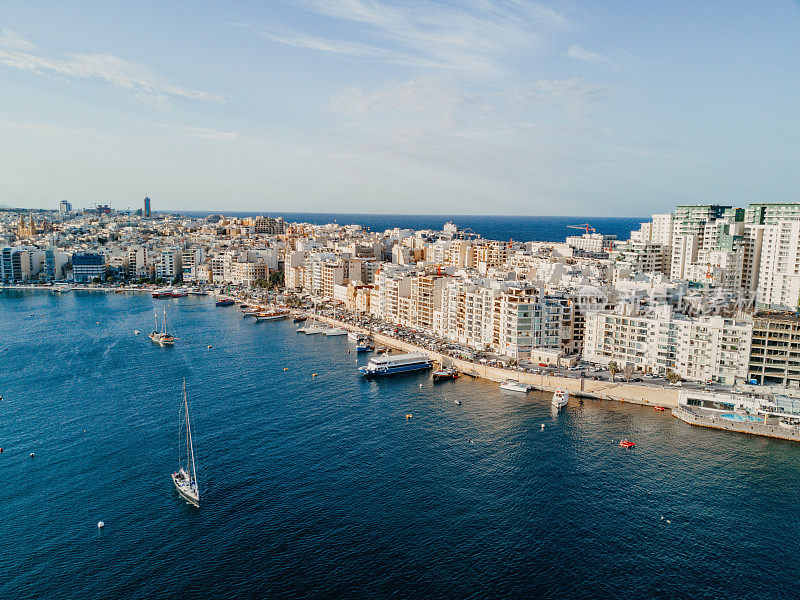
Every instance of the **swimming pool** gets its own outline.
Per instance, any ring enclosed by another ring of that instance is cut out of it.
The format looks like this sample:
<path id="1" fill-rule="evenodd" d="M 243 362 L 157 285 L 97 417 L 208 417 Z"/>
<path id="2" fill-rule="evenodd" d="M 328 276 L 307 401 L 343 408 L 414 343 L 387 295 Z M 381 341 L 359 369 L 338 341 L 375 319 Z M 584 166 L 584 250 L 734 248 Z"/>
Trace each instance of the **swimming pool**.
<path id="1" fill-rule="evenodd" d="M 730 413 L 720 415 L 720 418 L 731 421 L 740 422 L 749 421 L 760 422 L 763 420 L 757 417 L 749 415 L 745 415 Z"/>

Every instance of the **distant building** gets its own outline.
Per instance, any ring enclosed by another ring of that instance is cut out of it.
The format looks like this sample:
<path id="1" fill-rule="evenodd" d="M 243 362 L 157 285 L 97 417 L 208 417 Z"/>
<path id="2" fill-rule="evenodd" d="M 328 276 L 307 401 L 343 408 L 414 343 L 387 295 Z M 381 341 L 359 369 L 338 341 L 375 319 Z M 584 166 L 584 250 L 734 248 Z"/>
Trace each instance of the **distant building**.
<path id="1" fill-rule="evenodd" d="M 97 277 L 104 278 L 106 269 L 106 262 L 104 254 L 90 253 L 77 253 L 72 256 L 73 276 L 74 281 L 79 282 L 85 282 L 90 281 Z"/>
<path id="2" fill-rule="evenodd" d="M 59 203 L 59 213 L 62 215 L 66 215 L 72 212 L 72 204 L 65 199 Z"/>
<path id="3" fill-rule="evenodd" d="M 31 253 L 28 247 L 17 246 L 19 247 L 3 247 L 0 253 L 0 279 L 6 283 L 17 283 L 30 279 L 31 271 Z"/>
<path id="4" fill-rule="evenodd" d="M 151 201 L 149 197 L 145 195 L 142 215 L 146 218 L 150 218 L 151 216 Z"/>

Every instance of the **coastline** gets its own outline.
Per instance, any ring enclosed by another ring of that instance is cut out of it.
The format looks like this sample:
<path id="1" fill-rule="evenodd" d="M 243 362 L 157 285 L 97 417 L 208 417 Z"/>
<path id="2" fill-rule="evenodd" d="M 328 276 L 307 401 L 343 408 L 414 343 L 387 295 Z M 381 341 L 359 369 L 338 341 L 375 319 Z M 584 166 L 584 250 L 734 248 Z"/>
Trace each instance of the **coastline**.
<path id="1" fill-rule="evenodd" d="M 539 375 L 484 365 L 456 358 L 382 334 L 378 334 L 342 321 L 321 315 L 316 315 L 315 319 L 326 322 L 346 330 L 371 335 L 374 340 L 383 345 L 407 352 L 418 352 L 426 354 L 434 361 L 445 367 L 452 366 L 464 374 L 497 382 L 513 380 L 529 385 L 534 390 L 552 393 L 559 390 L 567 390 L 571 396 L 630 403 L 647 406 L 673 408 L 678 405 L 678 390 L 653 387 L 622 382 L 595 381 L 586 378 L 580 379 L 567 378 L 550 375 Z"/>

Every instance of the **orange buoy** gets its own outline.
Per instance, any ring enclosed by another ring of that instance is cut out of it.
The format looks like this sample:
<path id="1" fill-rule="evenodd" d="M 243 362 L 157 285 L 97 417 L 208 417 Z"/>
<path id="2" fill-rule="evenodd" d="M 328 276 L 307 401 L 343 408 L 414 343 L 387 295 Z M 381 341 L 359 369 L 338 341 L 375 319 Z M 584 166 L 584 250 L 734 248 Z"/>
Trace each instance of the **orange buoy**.
<path id="1" fill-rule="evenodd" d="M 312 377 L 316 377 L 317 375 L 317 373 L 313 373 L 312 376 Z"/>
<path id="2" fill-rule="evenodd" d="M 284 368 L 283 371 L 285 371 L 289 370 L 289 368 Z"/>
<path id="3" fill-rule="evenodd" d="M 412 414 L 410 413 L 405 415 L 405 416 L 408 421 L 411 417 L 412 419 Z"/>

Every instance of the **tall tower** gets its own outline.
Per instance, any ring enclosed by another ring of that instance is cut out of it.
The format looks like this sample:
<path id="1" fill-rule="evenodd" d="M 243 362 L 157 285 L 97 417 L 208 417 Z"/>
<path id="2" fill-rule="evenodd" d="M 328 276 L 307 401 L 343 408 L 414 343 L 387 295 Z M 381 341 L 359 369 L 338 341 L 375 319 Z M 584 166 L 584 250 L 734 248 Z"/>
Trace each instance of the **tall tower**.
<path id="1" fill-rule="evenodd" d="M 147 195 L 144 199 L 143 213 L 142 213 L 145 218 L 149 218 L 151 216 L 150 199 Z"/>

